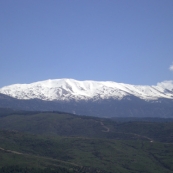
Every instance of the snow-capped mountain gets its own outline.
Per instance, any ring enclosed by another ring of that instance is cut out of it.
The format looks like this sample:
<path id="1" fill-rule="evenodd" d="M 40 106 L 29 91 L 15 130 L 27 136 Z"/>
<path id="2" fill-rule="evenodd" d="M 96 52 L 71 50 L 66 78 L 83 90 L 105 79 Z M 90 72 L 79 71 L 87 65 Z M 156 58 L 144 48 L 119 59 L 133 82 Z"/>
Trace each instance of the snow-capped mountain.
<path id="1" fill-rule="evenodd" d="M 94 81 L 79 81 L 72 79 L 56 79 L 52 80 L 49 80 L 37 82 L 29 84 L 16 84 L 0 88 L 0 93 L 19 99 L 27 99 L 25 100 L 34 99 L 38 99 L 50 101 L 58 100 L 60 101 L 67 100 L 65 101 L 72 100 L 91 100 L 108 99 L 112 98 L 113 99 L 120 100 L 128 96 L 134 96 L 141 99 L 146 100 L 156 100 L 162 98 L 173 99 L 173 81 L 167 81 L 159 83 L 155 86 L 129 85 L 131 84 L 118 83 L 109 81 L 105 82 L 101 81 L 102 82 Z"/>
<path id="2" fill-rule="evenodd" d="M 173 117 L 173 81 L 167 81 L 159 83 L 155 86 L 150 86 L 132 85 L 107 81 L 109 82 L 87 81 L 79 81 L 72 79 L 56 79 L 54 80 L 49 80 L 37 82 L 29 84 L 18 84 L 7 86 L 0 88 L 0 107 L 27 110 L 50 111 L 57 111 L 73 113 L 81 115 L 88 115 L 102 117 Z"/>

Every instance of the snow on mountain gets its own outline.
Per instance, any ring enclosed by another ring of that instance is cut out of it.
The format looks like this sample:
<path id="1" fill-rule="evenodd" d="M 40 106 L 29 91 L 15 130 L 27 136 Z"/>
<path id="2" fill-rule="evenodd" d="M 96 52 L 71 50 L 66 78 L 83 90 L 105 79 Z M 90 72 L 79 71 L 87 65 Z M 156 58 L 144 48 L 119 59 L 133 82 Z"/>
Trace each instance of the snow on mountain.
<path id="1" fill-rule="evenodd" d="M 159 98 L 164 98 L 173 99 L 173 81 L 166 81 L 159 83 L 155 86 L 129 85 L 131 84 L 118 83 L 109 81 L 105 82 L 91 81 L 79 81 L 72 79 L 56 79 L 52 80 L 49 80 L 37 82 L 29 84 L 16 84 L 0 88 L 0 93 L 19 99 L 33 99 L 35 98 L 45 100 L 69 100 L 73 99 L 78 100 L 86 100 L 93 99 L 95 100 L 112 98 L 120 100 L 126 96 L 132 95 L 145 100 L 156 100 Z"/>

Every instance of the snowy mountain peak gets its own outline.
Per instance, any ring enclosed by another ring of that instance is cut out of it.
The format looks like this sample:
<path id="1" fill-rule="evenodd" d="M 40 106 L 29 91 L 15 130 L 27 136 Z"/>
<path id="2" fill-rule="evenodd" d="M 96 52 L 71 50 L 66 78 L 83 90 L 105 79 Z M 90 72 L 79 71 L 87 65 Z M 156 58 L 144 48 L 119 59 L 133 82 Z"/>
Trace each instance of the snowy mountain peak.
<path id="1" fill-rule="evenodd" d="M 92 99 L 96 100 L 101 99 L 109 99 L 107 98 L 121 99 L 126 96 L 132 95 L 145 100 L 156 100 L 160 98 L 164 98 L 173 99 L 173 81 L 167 81 L 159 83 L 155 86 L 129 85 L 131 84 L 118 83 L 109 81 L 105 82 L 91 81 L 79 81 L 72 79 L 68 79 L 58 79 L 41 81 L 29 84 L 16 84 L 0 88 L 0 93 L 5 94 L 18 99 L 36 99 L 34 98 L 45 100 L 69 100 L 73 99 L 78 100 L 88 100 Z"/>

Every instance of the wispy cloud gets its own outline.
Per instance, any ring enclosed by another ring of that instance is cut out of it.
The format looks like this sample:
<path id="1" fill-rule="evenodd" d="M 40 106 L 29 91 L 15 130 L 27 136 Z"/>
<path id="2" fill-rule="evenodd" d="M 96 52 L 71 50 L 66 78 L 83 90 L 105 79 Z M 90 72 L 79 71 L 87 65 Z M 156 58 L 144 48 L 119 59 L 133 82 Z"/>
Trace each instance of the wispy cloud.
<path id="1" fill-rule="evenodd" d="M 173 63 L 169 68 L 170 71 L 173 71 Z"/>

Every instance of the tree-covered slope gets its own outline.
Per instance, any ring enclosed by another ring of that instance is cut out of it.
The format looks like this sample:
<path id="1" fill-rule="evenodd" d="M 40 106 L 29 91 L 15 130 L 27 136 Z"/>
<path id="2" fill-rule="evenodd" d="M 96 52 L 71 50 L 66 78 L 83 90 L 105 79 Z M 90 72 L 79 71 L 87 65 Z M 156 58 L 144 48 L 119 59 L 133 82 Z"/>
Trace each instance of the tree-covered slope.
<path id="1" fill-rule="evenodd" d="M 37 172 L 56 171 L 72 172 L 91 173 L 95 172 L 106 173 L 112 173 L 116 172 L 121 173 L 164 173 L 173 173 L 173 122 L 167 122 L 163 121 L 155 122 L 149 120 L 145 121 L 140 120 L 136 121 L 119 121 L 107 119 L 83 116 L 79 116 L 71 114 L 56 112 L 30 112 L 14 111 L 8 110 L 5 115 L 3 110 L 3 117 L 0 113 L 0 155 L 1 159 L 0 166 L 0 171 L 4 170 L 19 169 L 26 172 L 32 169 Z"/>

